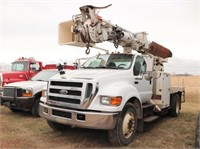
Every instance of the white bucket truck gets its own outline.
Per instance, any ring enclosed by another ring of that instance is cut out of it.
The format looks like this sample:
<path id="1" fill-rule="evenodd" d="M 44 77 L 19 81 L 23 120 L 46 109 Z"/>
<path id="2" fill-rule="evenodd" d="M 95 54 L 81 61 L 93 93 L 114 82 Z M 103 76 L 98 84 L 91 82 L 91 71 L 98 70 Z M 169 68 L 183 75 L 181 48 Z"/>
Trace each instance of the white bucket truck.
<path id="1" fill-rule="evenodd" d="M 144 122 L 153 120 L 164 114 L 168 113 L 172 116 L 178 116 L 181 107 L 181 103 L 184 102 L 184 87 L 170 87 L 170 74 L 164 72 L 163 62 L 167 62 L 167 57 L 172 57 L 172 53 L 164 47 L 154 42 L 148 42 L 145 32 L 137 33 L 133 33 L 116 25 L 114 25 L 97 15 L 96 10 L 102 8 L 89 5 L 79 8 L 82 14 L 74 15 L 72 21 L 63 22 L 59 24 L 59 43 L 69 45 L 83 47 L 87 47 L 86 53 L 90 52 L 89 48 L 95 46 L 96 43 L 100 43 L 106 41 L 112 42 L 116 48 L 120 45 L 125 49 L 122 53 L 99 54 L 91 58 L 84 63 L 81 68 L 55 77 L 51 78 L 41 100 L 40 107 L 40 116 L 46 119 L 50 127 L 57 129 L 62 129 L 66 126 L 108 130 L 109 141 L 114 145 L 127 145 L 131 143 L 137 131 L 142 131 Z M 132 54 L 132 50 L 138 51 L 138 54 Z"/>

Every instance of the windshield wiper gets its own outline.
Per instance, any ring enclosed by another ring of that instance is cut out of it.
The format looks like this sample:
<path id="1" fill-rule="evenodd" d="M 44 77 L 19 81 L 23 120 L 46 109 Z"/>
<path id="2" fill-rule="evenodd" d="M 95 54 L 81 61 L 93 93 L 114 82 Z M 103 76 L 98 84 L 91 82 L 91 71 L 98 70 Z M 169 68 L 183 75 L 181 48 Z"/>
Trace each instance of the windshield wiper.
<path id="1" fill-rule="evenodd" d="M 106 66 L 94 67 L 87 67 L 83 66 L 79 68 L 90 69 L 119 69 L 116 67 L 110 67 Z"/>
<path id="2" fill-rule="evenodd" d="M 92 68 L 98 69 L 102 69 L 103 68 L 104 69 L 109 67 L 104 66 L 100 66 L 98 67 L 94 67 Z"/>
<path id="3" fill-rule="evenodd" d="M 83 66 L 79 68 L 90 69 L 95 69 L 99 67 L 87 67 Z"/>
<path id="4" fill-rule="evenodd" d="M 45 81 L 47 80 L 38 79 L 36 80 L 34 81 Z"/>

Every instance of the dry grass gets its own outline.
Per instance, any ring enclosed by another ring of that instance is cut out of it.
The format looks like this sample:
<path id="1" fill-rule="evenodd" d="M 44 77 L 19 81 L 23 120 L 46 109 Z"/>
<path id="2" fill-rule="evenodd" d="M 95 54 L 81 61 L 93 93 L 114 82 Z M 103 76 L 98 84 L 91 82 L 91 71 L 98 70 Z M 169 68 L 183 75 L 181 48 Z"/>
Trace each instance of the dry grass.
<path id="1" fill-rule="evenodd" d="M 40 118 L 35 118 L 29 113 L 25 112 L 13 113 L 8 109 L 1 106 L 0 109 L 0 148 L 106 148 L 110 147 L 107 137 L 106 131 L 94 130 L 75 128 L 69 130 L 64 132 L 54 131 L 49 128 L 44 119 Z M 133 148 L 131 147 L 140 148 L 194 148 L 194 142 L 196 122 L 197 114 L 200 109 L 200 77 L 172 77 L 172 85 L 177 85 L 184 79 L 185 83 L 186 93 L 186 103 L 183 104 L 180 116 L 176 118 L 165 116 L 153 122 L 145 124 L 145 129 L 143 133 L 138 133 L 135 139 L 130 145 L 124 148 Z"/>

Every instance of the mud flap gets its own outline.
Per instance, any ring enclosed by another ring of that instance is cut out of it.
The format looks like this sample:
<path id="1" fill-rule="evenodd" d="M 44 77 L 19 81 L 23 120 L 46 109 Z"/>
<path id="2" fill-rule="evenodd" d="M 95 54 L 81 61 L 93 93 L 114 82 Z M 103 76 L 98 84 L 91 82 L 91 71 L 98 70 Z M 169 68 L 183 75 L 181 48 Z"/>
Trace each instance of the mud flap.
<path id="1" fill-rule="evenodd" d="M 143 132 L 144 130 L 144 120 L 142 119 L 138 119 L 138 123 L 137 130 L 139 132 Z"/>

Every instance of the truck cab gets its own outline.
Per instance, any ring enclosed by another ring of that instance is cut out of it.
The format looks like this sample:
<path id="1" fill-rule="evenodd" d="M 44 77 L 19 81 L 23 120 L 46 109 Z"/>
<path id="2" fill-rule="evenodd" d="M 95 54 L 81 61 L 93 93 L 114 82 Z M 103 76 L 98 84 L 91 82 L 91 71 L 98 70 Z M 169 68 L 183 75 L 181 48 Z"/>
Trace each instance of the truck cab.
<path id="1" fill-rule="evenodd" d="M 9 83 L 22 81 L 29 80 L 31 78 L 40 71 L 42 70 L 42 62 L 36 61 L 32 58 L 25 58 L 21 57 L 23 58 L 19 58 L 12 63 L 11 67 L 11 71 L 7 72 L 1 72 L 0 75 L 0 87 L 2 88 L 5 84 L 9 84 Z"/>
<path id="2" fill-rule="evenodd" d="M 38 72 L 43 69 L 42 62 L 36 61 L 33 59 L 29 59 L 21 58 L 17 60 L 12 63 L 11 71 L 14 72 L 22 72 L 26 73 L 27 80 L 28 79 L 29 79 L 33 77 Z"/>

